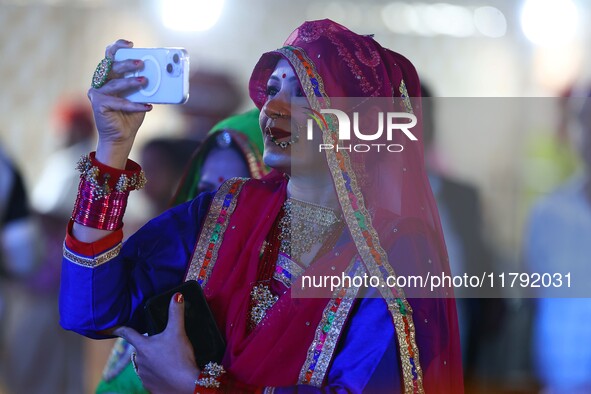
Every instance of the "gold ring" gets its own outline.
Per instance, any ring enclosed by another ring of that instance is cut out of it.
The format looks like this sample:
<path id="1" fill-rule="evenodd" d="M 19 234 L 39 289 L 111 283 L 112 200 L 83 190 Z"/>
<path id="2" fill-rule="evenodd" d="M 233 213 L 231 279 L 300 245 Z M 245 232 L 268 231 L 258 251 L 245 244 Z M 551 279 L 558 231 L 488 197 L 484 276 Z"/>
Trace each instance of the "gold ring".
<path id="1" fill-rule="evenodd" d="M 105 57 L 105 58 L 101 60 L 97 66 L 92 78 L 91 87 L 97 89 L 103 86 L 107 81 L 108 75 L 112 68 L 113 59 L 109 57 Z"/>

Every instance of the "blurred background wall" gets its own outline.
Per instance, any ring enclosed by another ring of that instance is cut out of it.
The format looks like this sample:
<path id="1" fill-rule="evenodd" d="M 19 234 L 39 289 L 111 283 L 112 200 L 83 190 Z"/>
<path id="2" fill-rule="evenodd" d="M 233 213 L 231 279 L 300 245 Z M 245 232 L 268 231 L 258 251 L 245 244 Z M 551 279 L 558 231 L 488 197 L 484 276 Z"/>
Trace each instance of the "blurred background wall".
<path id="1" fill-rule="evenodd" d="M 499 263 L 516 268 L 520 263 L 522 233 L 529 201 L 526 193 L 543 194 L 565 177 L 548 171 L 536 177 L 546 161 L 551 162 L 534 141 L 554 136 L 561 120 L 560 97 L 574 85 L 587 82 L 591 76 L 591 29 L 586 21 L 591 20 L 591 3 L 581 0 L 463 0 L 408 2 L 384 0 L 341 1 L 327 0 L 212 0 L 206 1 L 136 0 L 0 0 L 0 142 L 21 169 L 28 189 L 33 188 L 44 166 L 44 159 L 61 144 L 55 113 L 57 103 L 72 98 L 83 102 L 96 64 L 103 57 L 105 46 L 120 37 L 134 41 L 136 47 L 179 46 L 188 48 L 192 70 L 214 70 L 227 73 L 240 89 L 241 109 L 249 108 L 247 84 L 250 73 L 261 53 L 279 47 L 291 31 L 306 19 L 330 18 L 359 33 L 373 34 L 381 44 L 405 55 L 415 64 L 422 78 L 430 84 L 435 96 L 453 98 L 438 105 L 438 144 L 446 171 L 480 188 L 484 212 L 485 234 L 497 252 Z M 184 123 L 176 107 L 157 106 L 148 116 L 138 139 L 143 140 L 164 135 L 179 135 Z M 465 113 L 478 114 L 478 110 L 470 111 L 470 103 L 479 108 L 500 103 L 491 98 L 513 98 L 502 102 L 503 108 L 494 120 L 475 119 L 477 126 L 468 128 L 454 127 L 454 121 L 464 114 L 445 110 L 445 102 Z M 183 26 L 199 23 L 212 26 L 198 32 L 199 26 Z M 532 106 L 527 97 L 541 98 Z"/>
<path id="2" fill-rule="evenodd" d="M 138 46 L 184 46 L 190 51 L 192 69 L 212 69 L 229 73 L 242 90 L 243 109 L 250 105 L 247 95 L 247 81 L 253 66 L 262 52 L 279 47 L 290 32 L 305 19 L 331 18 L 360 33 L 374 34 L 380 43 L 405 55 L 415 64 L 420 74 L 440 97 L 506 97 L 559 96 L 577 80 L 586 80 L 591 75 L 590 30 L 585 21 L 591 17 L 591 3 L 580 0 L 531 0 L 528 13 L 524 12 L 525 0 L 495 0 L 439 2 L 408 2 L 377 0 L 352 1 L 304 0 L 297 1 L 229 0 L 223 2 L 145 0 L 0 0 L 0 133 L 0 139 L 23 170 L 27 184 L 33 185 L 43 165 L 43 159 L 59 145 L 53 113 L 59 100 L 74 97 L 84 100 L 90 77 L 107 44 L 121 37 L 131 40 Z M 442 132 L 441 140 L 450 158 L 448 165 L 460 175 L 484 186 L 489 182 L 483 175 L 514 151 L 514 147 L 522 142 L 525 133 L 506 128 L 494 134 L 498 144 L 507 147 L 491 164 L 479 149 L 490 148 L 487 143 L 466 148 L 462 138 L 482 140 L 476 130 L 472 136 L 455 136 L 453 130 Z M 174 115 L 176 108 L 160 106 L 150 114 L 139 138 L 177 133 L 183 121 Z M 202 15 L 206 24 L 209 13 L 215 13 L 216 3 L 220 3 L 219 17 L 212 27 L 204 31 L 177 31 L 165 24 L 181 26 L 184 18 L 196 24 Z M 552 117 L 552 113 L 539 114 Z"/>

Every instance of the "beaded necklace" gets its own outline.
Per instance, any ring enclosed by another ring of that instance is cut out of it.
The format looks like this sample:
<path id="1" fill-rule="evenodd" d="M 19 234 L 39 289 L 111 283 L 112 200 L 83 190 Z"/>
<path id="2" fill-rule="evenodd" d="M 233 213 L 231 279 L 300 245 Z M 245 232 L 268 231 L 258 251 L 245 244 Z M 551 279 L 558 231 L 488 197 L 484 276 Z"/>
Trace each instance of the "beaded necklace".
<path id="1" fill-rule="evenodd" d="M 263 319 L 267 311 L 278 300 L 279 296 L 272 293 L 269 285 L 272 279 L 279 253 L 289 256 L 291 260 L 301 264 L 301 256 L 310 252 L 314 244 L 321 244 L 320 248 L 311 261 L 334 247 L 344 227 L 344 221 L 340 219 L 335 211 L 325 207 L 292 198 L 288 198 L 282 207 L 266 239 L 263 243 L 260 253 L 260 259 L 257 274 L 257 279 L 251 291 L 249 330 L 254 329 Z"/>

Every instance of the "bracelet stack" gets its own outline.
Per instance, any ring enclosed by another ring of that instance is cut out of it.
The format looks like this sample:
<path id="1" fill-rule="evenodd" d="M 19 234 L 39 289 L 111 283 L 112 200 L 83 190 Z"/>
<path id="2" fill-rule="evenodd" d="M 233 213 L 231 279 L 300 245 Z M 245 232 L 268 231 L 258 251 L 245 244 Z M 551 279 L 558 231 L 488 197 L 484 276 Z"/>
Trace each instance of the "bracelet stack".
<path id="1" fill-rule="evenodd" d="M 81 156 L 76 169 L 81 173 L 78 194 L 72 217 L 74 221 L 82 225 L 99 229 L 113 231 L 122 227 L 122 221 L 130 191 L 143 188 L 146 182 L 144 173 L 139 165 L 129 159 L 125 170 L 116 169 L 105 165 L 97 161 L 93 152 L 88 155 Z"/>
<path id="2" fill-rule="evenodd" d="M 205 365 L 198 378 L 195 382 L 195 385 L 206 388 L 220 388 L 220 383 L 221 377 L 225 372 L 223 366 L 213 362 L 209 362 L 209 363 Z"/>
<path id="3" fill-rule="evenodd" d="M 240 382 L 234 379 L 228 374 L 226 372 L 222 366 L 214 362 L 210 362 L 202 369 L 195 383 L 194 394 L 218 394 L 222 393 L 243 394 L 271 394 L 275 391 L 274 387 L 260 387 Z"/>

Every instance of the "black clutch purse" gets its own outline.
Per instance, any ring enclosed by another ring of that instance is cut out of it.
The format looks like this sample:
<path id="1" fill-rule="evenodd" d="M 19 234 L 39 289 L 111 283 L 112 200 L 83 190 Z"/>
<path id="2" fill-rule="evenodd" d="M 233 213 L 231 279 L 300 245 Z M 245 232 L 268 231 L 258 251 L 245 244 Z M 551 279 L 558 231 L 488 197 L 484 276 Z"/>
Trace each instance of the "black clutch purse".
<path id="1" fill-rule="evenodd" d="M 169 304 L 173 295 L 178 292 L 182 293 L 184 298 L 185 312 L 184 311 L 186 333 L 193 347 L 197 365 L 201 368 L 209 362 L 221 363 L 225 350 L 225 342 L 208 305 L 200 285 L 196 281 L 192 280 L 163 293 L 152 297 L 144 304 L 148 330 L 148 335 L 154 335 L 162 332 L 167 327 Z"/>

